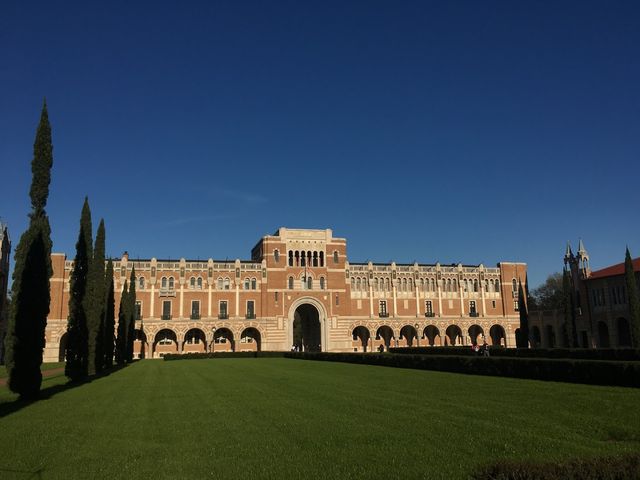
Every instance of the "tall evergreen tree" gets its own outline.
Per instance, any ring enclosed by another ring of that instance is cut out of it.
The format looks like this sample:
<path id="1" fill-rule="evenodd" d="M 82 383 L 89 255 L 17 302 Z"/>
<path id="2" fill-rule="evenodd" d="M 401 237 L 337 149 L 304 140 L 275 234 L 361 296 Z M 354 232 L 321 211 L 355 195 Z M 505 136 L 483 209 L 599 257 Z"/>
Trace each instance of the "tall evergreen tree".
<path id="1" fill-rule="evenodd" d="M 634 348 L 640 348 L 640 300 L 631 256 L 628 248 L 626 248 L 625 261 L 625 278 L 630 318 L 630 325 L 632 344 Z"/>
<path id="2" fill-rule="evenodd" d="M 115 360 L 118 365 L 122 365 L 126 362 L 127 330 L 128 306 L 128 282 L 125 280 L 119 307 L 117 332 L 115 354 Z"/>
<path id="3" fill-rule="evenodd" d="M 87 197 L 85 197 L 81 215 L 79 236 L 76 245 L 76 255 L 70 280 L 69 316 L 68 317 L 66 354 L 67 362 L 65 368 L 65 375 L 73 381 L 83 380 L 88 374 L 88 330 L 87 319 L 91 305 L 89 297 L 89 286 L 90 263 L 92 259 L 92 233 L 91 214 Z"/>
<path id="4" fill-rule="evenodd" d="M 520 322 L 519 331 L 519 336 L 516 338 L 517 348 L 528 348 L 529 344 L 529 327 L 528 316 L 527 297 L 522 284 L 519 280 L 518 285 L 518 302 Z M 526 281 L 525 283 L 525 289 L 526 287 Z"/>
<path id="5" fill-rule="evenodd" d="M 90 267 L 89 286 L 88 290 L 91 297 L 89 300 L 88 325 L 89 343 L 88 341 L 89 353 L 89 373 L 99 372 L 102 371 L 104 364 L 104 329 L 105 299 L 105 233 L 104 220 L 101 219 L 96 235 L 95 245 L 93 253 L 93 257 Z"/>
<path id="6" fill-rule="evenodd" d="M 577 332 L 575 315 L 574 300 L 570 271 L 565 268 L 563 271 L 563 282 L 562 286 L 563 294 L 563 305 L 564 327 L 563 332 L 565 344 L 570 348 L 575 348 L 577 345 Z"/>
<path id="7" fill-rule="evenodd" d="M 106 293 L 105 300 L 104 331 L 104 346 L 103 350 L 104 354 L 104 368 L 112 368 L 113 364 L 115 343 L 115 307 L 114 284 L 113 278 L 114 276 L 114 269 L 112 259 L 108 260 L 104 281 Z"/>
<path id="8" fill-rule="evenodd" d="M 45 341 L 46 320 L 49 312 L 50 294 L 49 280 L 52 274 L 50 228 L 48 217 L 45 210 L 49 189 L 53 161 L 51 131 L 45 101 L 34 141 L 34 152 L 31 164 L 32 174 L 32 182 L 30 188 L 31 210 L 29 226 L 20 239 L 16 249 L 12 289 L 12 298 L 5 341 L 5 361 L 8 374 L 8 387 L 23 398 L 35 398 L 40 390 L 42 378 L 40 369 Z"/>
<path id="9" fill-rule="evenodd" d="M 135 267 L 132 267 L 130 276 L 129 291 L 127 297 L 128 306 L 127 337 L 127 347 L 126 354 L 127 362 L 131 362 L 133 359 L 133 348 L 135 339 L 136 303 L 136 288 Z"/>

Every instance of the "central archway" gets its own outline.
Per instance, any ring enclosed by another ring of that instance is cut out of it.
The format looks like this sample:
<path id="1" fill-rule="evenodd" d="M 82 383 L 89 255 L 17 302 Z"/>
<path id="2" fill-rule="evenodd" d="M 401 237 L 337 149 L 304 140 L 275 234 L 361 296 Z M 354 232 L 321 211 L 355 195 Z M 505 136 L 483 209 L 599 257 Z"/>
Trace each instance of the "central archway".
<path id="1" fill-rule="evenodd" d="M 297 351 L 314 352 L 318 352 L 322 350 L 320 315 L 316 307 L 310 304 L 306 303 L 297 307 L 294 312 L 293 329 L 293 346 Z"/>

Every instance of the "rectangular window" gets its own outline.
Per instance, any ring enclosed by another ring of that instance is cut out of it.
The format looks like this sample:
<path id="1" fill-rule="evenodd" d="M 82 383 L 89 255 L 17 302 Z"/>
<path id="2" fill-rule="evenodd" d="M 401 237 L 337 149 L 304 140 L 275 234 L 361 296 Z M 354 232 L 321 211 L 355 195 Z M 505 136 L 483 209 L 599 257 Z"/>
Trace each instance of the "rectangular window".
<path id="1" fill-rule="evenodd" d="M 277 304 L 278 301 L 278 297 L 279 297 L 278 293 L 280 293 L 276 291 L 274 294 L 274 299 Z"/>
<path id="2" fill-rule="evenodd" d="M 514 311 L 519 311 L 519 302 L 518 300 L 514 300 L 513 305 L 514 303 Z"/>
<path id="3" fill-rule="evenodd" d="M 249 319 L 254 319 L 255 317 L 255 304 L 253 300 L 248 300 L 246 306 L 247 310 L 246 311 L 246 318 Z"/>
<path id="4" fill-rule="evenodd" d="M 196 300 L 195 300 L 191 302 L 191 314 L 190 318 L 193 319 L 200 319 L 200 301 Z"/>
<path id="5" fill-rule="evenodd" d="M 496 301 L 494 300 L 492 300 L 492 308 L 494 308 L 495 310 L 496 306 Z"/>
<path id="6" fill-rule="evenodd" d="M 337 294 L 335 297 L 335 305 L 338 306 L 339 304 L 339 297 Z"/>
<path id="7" fill-rule="evenodd" d="M 142 318 L 142 306 L 141 301 L 136 301 L 135 306 L 135 319 L 137 320 L 141 320 Z"/>
<path id="8" fill-rule="evenodd" d="M 388 303 L 384 300 L 381 300 L 379 303 L 379 316 L 383 318 L 384 318 L 388 317 L 387 304 Z"/>
<path id="9" fill-rule="evenodd" d="M 228 317 L 228 310 L 227 301 L 220 301 L 219 306 L 219 318 L 222 319 L 227 319 Z"/>
<path id="10" fill-rule="evenodd" d="M 425 316 L 429 317 L 433 317 L 434 316 L 433 313 L 432 301 L 426 301 L 425 304 Z"/>
<path id="11" fill-rule="evenodd" d="M 165 320 L 170 320 L 171 318 L 171 301 L 169 301 L 165 300 L 164 302 L 163 300 L 162 315 L 162 319 Z"/>
<path id="12" fill-rule="evenodd" d="M 470 301 L 469 304 L 469 312 L 470 316 L 478 316 L 478 314 L 476 308 L 476 302 L 474 301 Z"/>

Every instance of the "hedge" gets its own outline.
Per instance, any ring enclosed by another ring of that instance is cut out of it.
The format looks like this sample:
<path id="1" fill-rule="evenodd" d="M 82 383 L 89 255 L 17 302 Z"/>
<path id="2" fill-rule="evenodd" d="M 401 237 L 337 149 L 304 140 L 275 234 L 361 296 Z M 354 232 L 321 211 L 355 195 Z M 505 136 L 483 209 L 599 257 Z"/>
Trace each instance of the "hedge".
<path id="1" fill-rule="evenodd" d="M 545 359 L 436 355 L 420 355 L 385 353 L 322 353 L 286 352 L 284 356 L 288 358 L 314 360 L 332 361 L 415 369 L 433 370 L 457 373 L 498 376 L 601 385 L 640 387 L 640 362 L 623 362 L 565 359 Z"/>
<path id="2" fill-rule="evenodd" d="M 481 468 L 473 473 L 470 478 L 474 480 L 599 480 L 630 480 L 640 478 L 640 454 L 635 452 L 621 455 L 591 458 L 573 459 L 568 461 L 555 463 L 548 462 L 540 463 L 517 461 L 503 461 Z"/>
<path id="3" fill-rule="evenodd" d="M 631 348 L 611 349 L 562 348 L 544 349 L 490 347 L 490 352 L 491 356 L 523 358 L 544 358 L 567 359 L 601 360 L 610 361 L 640 361 L 640 350 Z M 455 346 L 451 347 L 415 347 L 399 348 L 393 347 L 388 350 L 393 353 L 406 354 L 445 355 L 457 355 L 472 356 L 477 355 L 470 346 L 466 346 L 460 347 Z"/>
<path id="4" fill-rule="evenodd" d="M 275 357 L 282 358 L 286 352 L 274 351 L 257 351 L 231 352 L 227 351 L 227 352 L 188 353 L 182 354 L 166 354 L 162 357 L 167 361 L 181 360 L 200 359 L 225 358 L 273 358 Z"/>

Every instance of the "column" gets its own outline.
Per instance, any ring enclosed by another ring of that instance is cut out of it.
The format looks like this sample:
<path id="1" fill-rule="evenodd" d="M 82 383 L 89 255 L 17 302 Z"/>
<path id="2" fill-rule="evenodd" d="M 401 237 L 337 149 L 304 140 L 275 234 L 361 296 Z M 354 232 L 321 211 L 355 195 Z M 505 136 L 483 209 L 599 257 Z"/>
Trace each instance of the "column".
<path id="1" fill-rule="evenodd" d="M 397 288 L 395 284 L 394 284 L 392 288 L 393 300 L 393 316 L 396 317 L 397 315 Z"/>
<path id="2" fill-rule="evenodd" d="M 416 317 L 420 317 L 419 294 L 419 289 L 416 281 L 415 284 L 415 295 L 416 299 L 415 303 L 416 307 Z"/>
<path id="3" fill-rule="evenodd" d="M 179 318 L 183 319 L 183 303 L 184 297 L 183 299 L 184 289 L 184 284 L 181 283 L 180 288 L 179 310 Z"/>
<path id="4" fill-rule="evenodd" d="M 155 294 L 155 284 L 153 283 L 151 284 L 150 303 L 150 318 L 154 318 L 154 313 L 155 297 L 154 292 Z"/>
<path id="5" fill-rule="evenodd" d="M 371 283 L 369 285 L 369 302 L 370 312 L 369 317 L 372 318 L 373 318 L 374 313 L 373 308 L 373 289 Z"/>
<path id="6" fill-rule="evenodd" d="M 208 307 L 207 314 L 208 318 L 211 318 L 212 312 L 212 288 L 211 284 L 209 284 L 208 289 Z"/>

